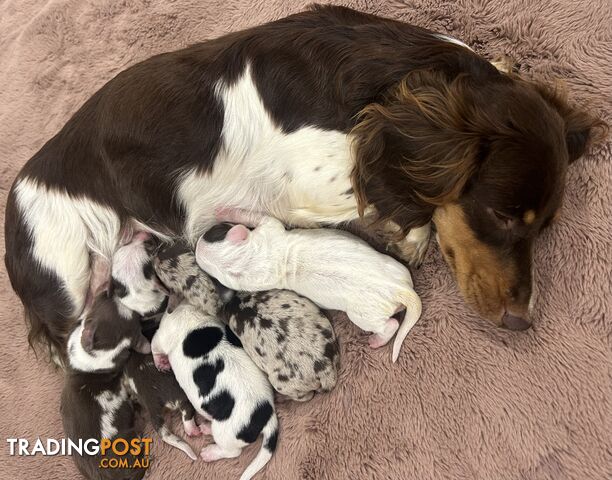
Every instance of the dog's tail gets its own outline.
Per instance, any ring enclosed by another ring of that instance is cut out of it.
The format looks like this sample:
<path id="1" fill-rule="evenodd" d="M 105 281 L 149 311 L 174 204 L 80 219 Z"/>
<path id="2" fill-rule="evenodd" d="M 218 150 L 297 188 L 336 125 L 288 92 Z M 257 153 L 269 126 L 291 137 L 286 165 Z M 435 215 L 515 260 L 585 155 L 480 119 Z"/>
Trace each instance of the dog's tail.
<path id="1" fill-rule="evenodd" d="M 405 338 L 421 316 L 422 308 L 421 300 L 413 289 L 403 291 L 400 297 L 401 304 L 406 307 L 406 311 L 404 319 L 397 332 L 394 340 L 392 352 L 392 361 L 396 362 L 399 356 L 400 349 Z"/>
<path id="2" fill-rule="evenodd" d="M 261 447 L 257 455 L 242 474 L 239 480 L 249 480 L 267 464 L 276 448 L 278 433 L 278 419 L 275 412 L 272 412 L 272 414 L 266 425 L 262 431 L 263 439 Z"/>

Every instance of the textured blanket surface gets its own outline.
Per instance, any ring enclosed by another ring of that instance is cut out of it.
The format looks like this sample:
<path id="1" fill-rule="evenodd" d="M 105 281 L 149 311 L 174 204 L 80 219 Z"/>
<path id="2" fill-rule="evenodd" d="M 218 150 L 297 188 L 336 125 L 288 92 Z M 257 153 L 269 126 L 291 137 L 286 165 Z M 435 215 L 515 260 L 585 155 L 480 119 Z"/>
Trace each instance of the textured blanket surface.
<path id="1" fill-rule="evenodd" d="M 306 404 L 285 402 L 278 405 L 282 428 L 277 452 L 260 478 L 272 480 L 309 479 L 420 479 L 546 480 L 611 478 L 611 320 L 612 190 L 611 144 L 595 147 L 570 169 L 561 219 L 538 239 L 535 256 L 536 316 L 534 328 L 524 334 L 498 330 L 476 316 L 464 305 L 436 246 L 431 245 L 426 263 L 413 274 L 424 304 L 423 317 L 407 339 L 398 363 L 391 365 L 389 347 L 375 352 L 368 349 L 364 335 L 344 318 L 337 318 L 335 327 L 341 343 L 342 368 L 338 387 L 330 394 L 317 396 Z M 3 216 L 7 192 L 18 170 L 93 92 L 124 68 L 147 57 L 300 11 L 308 2 L 237 0 L 4 0 L 0 2 L 0 210 Z M 564 78 L 573 98 L 611 122 L 612 7 L 608 0 L 535 2 L 528 0 L 407 0 L 387 1 L 347 0 L 346 5 L 428 27 L 458 37 L 489 59 L 505 53 L 519 60 L 522 74 L 550 79 Z M 42 438 L 63 436 L 59 412 L 60 374 L 28 351 L 23 313 L 2 264 L 0 278 L 0 477 L 26 479 L 65 479 L 80 478 L 69 457 L 9 457 L 6 437 Z M 155 440 L 149 478 L 236 479 L 260 446 L 248 447 L 240 458 L 209 465 L 190 462 L 182 453 Z M 201 448 L 204 439 L 191 442 Z"/>

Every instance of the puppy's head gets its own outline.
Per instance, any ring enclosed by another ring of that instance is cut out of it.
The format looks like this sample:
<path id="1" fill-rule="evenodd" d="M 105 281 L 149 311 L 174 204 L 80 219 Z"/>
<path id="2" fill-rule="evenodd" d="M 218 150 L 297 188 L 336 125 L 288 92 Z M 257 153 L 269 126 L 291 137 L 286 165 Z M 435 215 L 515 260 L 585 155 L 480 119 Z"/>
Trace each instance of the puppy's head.
<path id="1" fill-rule="evenodd" d="M 547 88 L 500 72 L 479 60 L 465 57 L 465 63 L 476 62 L 459 75 L 449 76 L 448 72 L 416 71 L 406 77 L 390 94 L 385 104 L 372 104 L 363 111 L 361 123 L 355 128 L 357 147 L 357 164 L 353 178 L 361 206 L 373 202 L 384 220 L 392 219 L 406 230 L 424 224 L 434 218 L 443 255 L 454 273 L 463 296 L 483 316 L 498 324 L 517 330 L 529 327 L 529 307 L 532 290 L 531 264 L 533 240 L 556 216 L 561 204 L 568 166 L 583 154 L 594 132 L 606 128 L 601 122 L 569 106 L 562 96 Z"/>
<path id="2" fill-rule="evenodd" d="M 73 370 L 88 372 L 116 371 L 123 367 L 129 356 L 130 349 L 143 353 L 150 353 L 150 344 L 141 332 L 140 319 L 138 315 L 129 312 L 114 299 L 103 293 L 95 299 L 90 309 L 83 313 L 76 327 L 69 336 L 67 348 L 69 364 Z"/>
<path id="3" fill-rule="evenodd" d="M 111 291 L 125 307 L 141 315 L 146 316 L 156 313 L 161 309 L 167 296 L 167 291 L 156 275 L 153 266 L 153 250 L 151 240 L 148 235 L 141 232 L 135 235 L 130 242 L 119 248 L 112 257 L 112 286 Z"/>
<path id="4" fill-rule="evenodd" d="M 222 223 L 211 228 L 198 240 L 195 252 L 197 264 L 210 275 L 224 283 L 229 277 L 241 277 L 243 268 L 251 255 L 250 241 L 252 234 L 246 226 L 238 224 Z"/>

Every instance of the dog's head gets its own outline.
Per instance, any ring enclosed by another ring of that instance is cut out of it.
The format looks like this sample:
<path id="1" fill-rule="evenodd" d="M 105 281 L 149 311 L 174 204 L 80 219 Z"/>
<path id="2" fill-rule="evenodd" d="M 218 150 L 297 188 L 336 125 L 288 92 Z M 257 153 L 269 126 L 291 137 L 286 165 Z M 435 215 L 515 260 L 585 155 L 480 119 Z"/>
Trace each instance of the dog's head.
<path id="1" fill-rule="evenodd" d="M 370 105 L 362 113 L 360 122 L 354 130 L 357 161 L 353 179 L 361 207 L 373 202 L 383 220 L 393 220 L 406 230 L 433 220 L 437 228 L 439 244 L 465 298 L 480 314 L 497 324 L 513 329 L 529 328 L 529 308 L 532 290 L 531 263 L 534 238 L 559 214 L 568 166 L 582 155 L 597 129 L 605 130 L 604 124 L 569 106 L 561 95 L 541 85 L 498 72 L 491 66 L 478 65 L 480 71 L 450 77 L 446 74 L 427 71 L 416 71 L 406 77 L 390 94 L 384 103 Z"/>

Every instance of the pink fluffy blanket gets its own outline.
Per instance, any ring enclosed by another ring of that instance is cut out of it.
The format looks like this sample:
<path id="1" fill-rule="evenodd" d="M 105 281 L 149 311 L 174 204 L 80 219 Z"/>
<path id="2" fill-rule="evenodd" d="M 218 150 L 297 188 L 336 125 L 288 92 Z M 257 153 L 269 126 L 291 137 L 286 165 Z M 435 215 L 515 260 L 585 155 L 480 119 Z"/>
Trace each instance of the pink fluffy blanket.
<path id="1" fill-rule="evenodd" d="M 287 402 L 279 405 L 282 428 L 277 452 L 260 478 L 272 480 L 309 479 L 413 479 L 553 480 L 610 478 L 611 386 L 611 243 L 612 153 L 609 143 L 598 147 L 571 167 L 561 219 L 539 239 L 535 255 L 536 317 L 534 328 L 522 334 L 499 330 L 479 318 L 464 305 L 436 246 L 431 246 L 424 266 L 413 274 L 424 305 L 423 317 L 405 342 L 398 364 L 390 364 L 388 348 L 372 352 L 364 342 L 365 335 L 342 317 L 334 323 L 341 343 L 342 368 L 338 388 L 305 404 Z M 0 2 L 0 209 L 3 213 L 7 192 L 17 171 L 93 92 L 125 67 L 152 55 L 303 10 L 306 2 L 239 0 L 4 0 Z M 346 5 L 428 27 L 460 38 L 489 59 L 505 53 L 519 60 L 523 74 L 565 79 L 575 101 L 587 104 L 610 123 L 612 36 L 609 0 L 536 2 L 524 0 L 390 1 L 347 0 Z M 1 478 L 78 479 L 78 475 L 70 457 L 9 457 L 6 437 L 61 438 L 63 434 L 59 413 L 60 374 L 28 352 L 23 313 L 2 266 L 0 272 L 0 451 Z M 258 445 L 247 449 L 240 458 L 211 465 L 190 462 L 182 453 L 155 439 L 149 479 L 176 478 L 235 479 L 256 453 Z"/>

